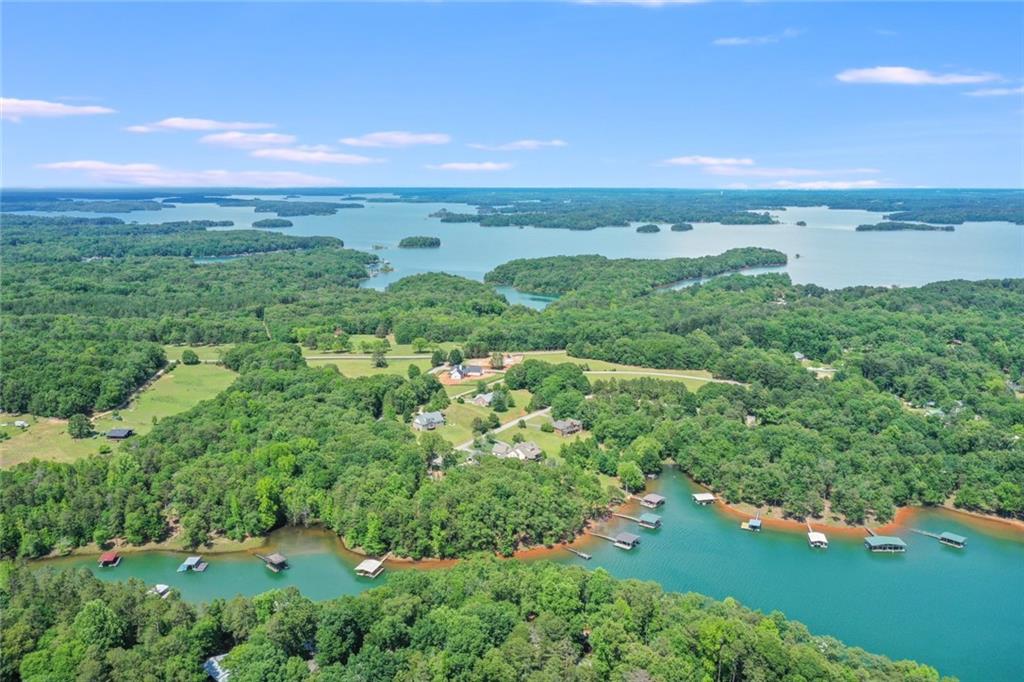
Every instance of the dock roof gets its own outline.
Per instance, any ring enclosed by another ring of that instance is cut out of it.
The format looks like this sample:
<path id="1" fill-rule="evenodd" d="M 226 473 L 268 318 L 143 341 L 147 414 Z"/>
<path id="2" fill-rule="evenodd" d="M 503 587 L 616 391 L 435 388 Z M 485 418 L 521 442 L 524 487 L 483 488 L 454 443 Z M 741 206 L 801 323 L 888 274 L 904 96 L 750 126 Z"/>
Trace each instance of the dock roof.
<path id="1" fill-rule="evenodd" d="M 104 563 L 114 562 L 118 559 L 119 555 L 116 551 L 109 551 L 101 554 L 99 560 Z"/>
<path id="2" fill-rule="evenodd" d="M 652 503 L 659 504 L 664 502 L 666 498 L 660 494 L 650 493 L 645 495 L 642 499 L 645 501 Z"/>
<path id="3" fill-rule="evenodd" d="M 641 521 L 654 524 L 661 522 L 661 516 L 651 513 L 644 513 L 639 516 Z"/>
<path id="4" fill-rule="evenodd" d="M 950 532 L 944 532 L 940 534 L 940 540 L 946 540 L 952 542 L 956 544 L 965 544 L 968 539 L 964 536 Z"/>
<path id="5" fill-rule="evenodd" d="M 823 543 L 827 544 L 827 538 L 825 534 L 820 532 L 814 531 L 810 531 L 808 534 L 808 538 L 810 542 L 815 543 Z"/>
<path id="6" fill-rule="evenodd" d="M 622 532 L 615 536 L 615 541 L 628 544 L 634 544 L 640 541 L 640 537 L 634 534 L 627 532 Z"/>
<path id="7" fill-rule="evenodd" d="M 871 547 L 877 547 L 891 545 L 905 547 L 906 543 L 901 538 L 893 536 L 870 536 L 865 539 L 865 542 Z"/>
<path id="8" fill-rule="evenodd" d="M 273 553 L 266 557 L 266 562 L 273 564 L 282 564 L 288 562 L 285 556 L 279 553 Z"/>
<path id="9" fill-rule="evenodd" d="M 705 492 L 702 492 L 693 494 L 693 499 L 698 502 L 713 502 L 716 498 L 714 494 Z"/>
<path id="10" fill-rule="evenodd" d="M 355 569 L 356 573 L 362 572 L 373 573 L 379 570 L 382 566 L 384 562 L 374 559 L 364 559 Z"/>

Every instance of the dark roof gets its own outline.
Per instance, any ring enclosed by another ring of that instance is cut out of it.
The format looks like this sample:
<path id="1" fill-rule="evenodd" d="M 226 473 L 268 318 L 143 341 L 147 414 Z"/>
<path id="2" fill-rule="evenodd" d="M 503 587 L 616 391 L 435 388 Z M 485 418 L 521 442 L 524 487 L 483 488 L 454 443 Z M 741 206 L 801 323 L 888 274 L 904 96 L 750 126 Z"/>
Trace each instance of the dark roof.
<path id="1" fill-rule="evenodd" d="M 957 544 L 965 544 L 968 539 L 964 536 L 950 532 L 944 532 L 940 534 L 940 539 L 948 540 Z"/>
<path id="2" fill-rule="evenodd" d="M 654 524 L 661 522 L 661 516 L 651 513 L 644 513 L 639 516 L 641 521 Z"/>
<path id="3" fill-rule="evenodd" d="M 633 544 L 637 543 L 640 539 L 640 537 L 634 534 L 626 532 L 623 532 L 618 534 L 615 538 L 616 542 L 622 542 L 628 544 Z"/>
<path id="4" fill-rule="evenodd" d="M 106 434 L 108 438 L 126 438 L 130 436 L 134 433 L 133 429 L 127 428 L 116 428 L 112 429 Z"/>
<path id="5" fill-rule="evenodd" d="M 268 563 L 277 564 L 287 563 L 286 557 L 278 553 L 274 553 L 266 557 Z"/>

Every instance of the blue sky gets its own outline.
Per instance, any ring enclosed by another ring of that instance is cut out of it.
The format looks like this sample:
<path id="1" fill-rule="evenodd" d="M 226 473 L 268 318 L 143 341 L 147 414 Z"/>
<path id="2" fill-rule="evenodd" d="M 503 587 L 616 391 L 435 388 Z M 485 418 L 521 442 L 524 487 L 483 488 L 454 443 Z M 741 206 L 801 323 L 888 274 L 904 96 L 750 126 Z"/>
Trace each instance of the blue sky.
<path id="1" fill-rule="evenodd" d="M 627 3 L 469 4 L 465 3 L 343 4 L 5 4 L 2 9 L 3 181 L 4 187 L 121 185 L 200 186 L 230 185 L 751 187 L 1022 186 L 1024 178 L 1024 4 L 719 3 L 643 6 Z"/>

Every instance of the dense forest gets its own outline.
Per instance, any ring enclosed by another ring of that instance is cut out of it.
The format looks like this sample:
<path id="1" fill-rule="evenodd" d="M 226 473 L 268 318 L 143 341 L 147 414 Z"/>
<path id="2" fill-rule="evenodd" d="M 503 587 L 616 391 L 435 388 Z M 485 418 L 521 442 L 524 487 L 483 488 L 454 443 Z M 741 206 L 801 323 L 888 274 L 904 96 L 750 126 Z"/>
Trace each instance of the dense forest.
<path id="1" fill-rule="evenodd" d="M 941 282 L 914 289 L 858 287 L 834 291 L 791 283 L 786 275 L 726 275 L 675 291 L 665 284 L 786 261 L 780 252 L 750 247 L 703 258 L 650 261 L 582 256 L 513 261 L 488 274 L 486 284 L 438 273 L 408 277 L 380 292 L 357 287 L 375 256 L 343 249 L 332 239 L 204 266 L 177 255 L 82 257 L 83 250 L 149 249 L 165 240 L 175 248 L 228 234 L 187 223 L 149 228 L 109 219 L 60 221 L 33 218 L 5 232 L 3 310 L 3 407 L 65 417 L 114 405 L 165 363 L 160 344 L 242 343 L 225 361 L 243 374 L 232 389 L 123 446 L 115 456 L 64 464 L 30 463 L 0 473 L 0 553 L 32 556 L 105 538 L 160 539 L 178 524 L 195 543 L 217 533 L 239 538 L 289 523 L 324 522 L 354 546 L 415 556 L 456 556 L 483 549 L 506 553 L 522 544 L 547 543 L 570 537 L 615 494 L 597 485 L 598 472 L 630 480 L 669 459 L 731 500 L 774 505 L 797 518 L 830 510 L 853 522 L 888 519 L 899 504 L 943 504 L 1024 517 L 1024 400 L 1024 281 Z M 348 334 L 390 334 L 399 343 L 457 341 L 468 358 L 499 351 L 566 349 L 574 356 L 656 368 L 702 369 L 745 386 L 715 384 L 693 393 L 656 386 L 594 384 L 575 371 L 525 363 L 507 375 L 511 387 L 531 390 L 531 406 L 583 419 L 596 439 L 567 454 L 567 467 L 532 467 L 509 461 L 455 468 L 438 484 L 427 484 L 426 463 L 448 447 L 432 438 L 417 442 L 404 424 L 414 411 L 444 402 L 432 377 L 349 379 L 305 367 L 292 344 L 345 350 Z M 492 282 L 562 296 L 543 311 L 508 305 Z M 238 231 L 244 239 L 302 240 L 258 231 Z M 821 380 L 803 364 L 819 367 Z"/>
<path id="2" fill-rule="evenodd" d="M 560 295 L 572 291 L 587 291 L 595 288 L 617 290 L 621 296 L 625 291 L 634 296 L 649 293 L 652 289 L 682 281 L 707 277 L 753 268 L 783 266 L 787 261 L 786 255 L 779 251 L 754 247 L 729 250 L 719 255 L 690 258 L 672 258 L 659 260 L 639 259 L 610 259 L 603 256 L 557 256 L 533 259 L 517 259 L 499 266 L 485 276 L 485 281 L 496 284 L 512 286 L 521 291 L 547 295 Z"/>
<path id="3" fill-rule="evenodd" d="M 936 225 L 920 223 L 884 221 L 876 224 L 861 224 L 856 227 L 856 231 L 940 231 L 951 232 L 955 231 L 954 225 Z"/>
<path id="4" fill-rule="evenodd" d="M 103 583 L 87 572 L 29 571 L 26 566 L 0 565 L 0 600 L 5 622 L 0 678 L 25 682 L 104 681 L 132 679 L 198 682 L 207 679 L 201 665 L 208 657 L 228 654 L 221 662 L 233 682 L 356 682 L 427 679 L 473 682 L 517 680 L 556 681 L 641 680 L 680 682 L 699 679 L 762 682 L 855 680 L 940 682 L 935 669 L 909 661 L 895 661 L 846 646 L 832 637 L 811 635 L 806 627 L 775 612 L 766 615 L 743 607 L 730 598 L 722 602 L 695 594 L 666 593 L 655 583 L 615 579 L 602 569 L 591 571 L 542 562 L 524 563 L 480 557 L 443 571 L 400 571 L 390 575 L 386 584 L 361 594 L 314 603 L 292 588 L 194 606 L 173 595 L 165 601 L 148 593 L 140 581 Z"/>
<path id="5" fill-rule="evenodd" d="M 292 227 L 295 224 L 290 220 L 279 218 L 268 218 L 253 222 L 251 227 L 259 229 L 275 229 Z"/>
<path id="6" fill-rule="evenodd" d="M 437 248 L 441 246 L 441 242 L 440 238 L 431 236 L 411 236 L 400 239 L 399 248 Z"/>

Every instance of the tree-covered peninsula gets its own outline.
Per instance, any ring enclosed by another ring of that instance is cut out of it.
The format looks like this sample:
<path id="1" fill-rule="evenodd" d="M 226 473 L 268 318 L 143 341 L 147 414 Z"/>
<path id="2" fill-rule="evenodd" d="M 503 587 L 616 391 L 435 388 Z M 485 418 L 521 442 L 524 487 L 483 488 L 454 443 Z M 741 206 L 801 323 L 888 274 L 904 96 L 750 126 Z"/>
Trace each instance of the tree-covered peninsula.
<path id="1" fill-rule="evenodd" d="M 228 654 L 219 661 L 232 680 L 242 682 L 346 682 L 429 678 L 473 682 L 516 680 L 674 680 L 717 679 L 745 682 L 858 680 L 940 682 L 936 669 L 910 661 L 895 661 L 846 646 L 832 637 L 812 635 L 805 626 L 778 613 L 763 614 L 743 607 L 734 600 L 717 601 L 697 594 L 665 593 L 656 583 L 615 579 L 603 569 L 592 571 L 543 562 L 523 563 L 480 557 L 443 571 L 403 571 L 392 574 L 386 584 L 361 594 L 314 603 L 293 587 L 195 606 L 173 594 L 166 600 L 149 594 L 139 581 L 102 582 L 87 572 L 33 571 L 24 566 L 0 565 L 0 598 L 5 608 L 4 654 L 0 675 L 9 680 L 204 680 L 203 663 L 210 657 Z"/>

